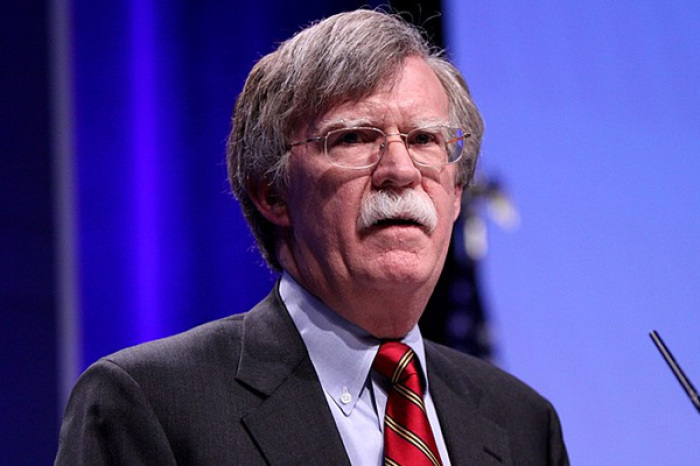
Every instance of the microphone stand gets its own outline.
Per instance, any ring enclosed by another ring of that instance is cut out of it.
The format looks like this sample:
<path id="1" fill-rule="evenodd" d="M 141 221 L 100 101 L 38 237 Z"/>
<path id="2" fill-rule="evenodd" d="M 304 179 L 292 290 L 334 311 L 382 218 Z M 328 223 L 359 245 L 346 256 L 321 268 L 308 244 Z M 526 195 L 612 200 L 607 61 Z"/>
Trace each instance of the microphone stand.
<path id="1" fill-rule="evenodd" d="M 686 392 L 696 409 L 700 412 L 700 398 L 697 391 L 676 361 L 672 354 L 659 335 L 654 329 L 650 334 L 651 338 L 683 388 Z"/>

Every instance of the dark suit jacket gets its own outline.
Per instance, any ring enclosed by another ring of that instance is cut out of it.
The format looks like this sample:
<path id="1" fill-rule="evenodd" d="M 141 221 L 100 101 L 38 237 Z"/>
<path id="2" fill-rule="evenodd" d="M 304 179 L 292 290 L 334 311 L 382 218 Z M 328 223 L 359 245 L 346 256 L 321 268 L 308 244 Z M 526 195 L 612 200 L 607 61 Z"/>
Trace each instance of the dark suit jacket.
<path id="1" fill-rule="evenodd" d="M 61 431 L 56 465 L 245 465 L 333 465 L 350 464 L 317 377 L 302 340 L 275 290 L 250 312 L 202 325 L 185 333 L 118 352 L 95 363 L 79 379 L 69 401 Z M 441 346 L 426 341 L 426 354 L 430 387 L 452 465 L 568 465 L 558 419 L 551 405 L 526 385 L 490 365 Z"/>

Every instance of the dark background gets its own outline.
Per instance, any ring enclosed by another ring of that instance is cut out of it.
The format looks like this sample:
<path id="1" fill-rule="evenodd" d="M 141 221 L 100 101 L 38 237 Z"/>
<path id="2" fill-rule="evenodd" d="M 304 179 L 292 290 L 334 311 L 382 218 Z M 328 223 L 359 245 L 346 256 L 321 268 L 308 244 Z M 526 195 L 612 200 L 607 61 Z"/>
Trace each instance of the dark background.
<path id="1" fill-rule="evenodd" d="M 53 461 L 66 393 L 77 374 L 98 357 L 130 344 L 180 331 L 204 321 L 245 310 L 265 294 L 273 278 L 257 257 L 235 201 L 227 195 L 222 152 L 232 105 L 253 62 L 310 21 L 366 4 L 347 0 L 298 2 L 267 1 L 257 2 L 217 1 L 47 2 L 2 2 L 0 8 L 0 219 L 0 344 L 2 349 L 0 363 L 0 464 L 47 464 Z M 393 6 L 420 21 L 430 11 L 439 11 L 439 2 L 395 2 Z M 425 24 L 436 41 L 442 41 L 439 17 Z M 57 145 L 68 140 L 70 159 L 59 158 Z M 70 76 L 67 87 L 60 87 L 59 67 Z M 74 181 L 66 192 L 65 173 Z M 72 308 L 67 317 L 60 312 L 65 305 Z M 119 173 L 117 184 L 106 178 Z M 56 26 L 62 11 L 68 18 Z M 62 33 L 69 48 L 60 47 Z"/>

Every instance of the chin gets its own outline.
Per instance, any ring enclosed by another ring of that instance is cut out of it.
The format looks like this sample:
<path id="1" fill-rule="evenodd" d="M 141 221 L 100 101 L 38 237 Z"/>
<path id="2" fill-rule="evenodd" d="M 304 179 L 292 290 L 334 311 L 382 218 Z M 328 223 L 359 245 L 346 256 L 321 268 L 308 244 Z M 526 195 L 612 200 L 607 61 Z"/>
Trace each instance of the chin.
<path id="1" fill-rule="evenodd" d="M 393 283 L 397 285 L 404 286 L 411 284 L 418 286 L 435 282 L 439 273 L 434 278 L 435 272 L 435 261 L 412 252 L 394 250 L 385 253 L 373 261 L 372 268 L 369 278 L 385 285 L 389 285 Z"/>

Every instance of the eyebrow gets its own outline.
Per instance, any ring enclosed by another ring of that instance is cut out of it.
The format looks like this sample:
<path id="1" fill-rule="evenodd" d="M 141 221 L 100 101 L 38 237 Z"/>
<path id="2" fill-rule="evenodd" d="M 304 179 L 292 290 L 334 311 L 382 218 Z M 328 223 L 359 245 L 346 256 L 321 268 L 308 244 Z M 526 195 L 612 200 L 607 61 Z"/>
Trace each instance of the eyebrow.
<path id="1" fill-rule="evenodd" d="M 377 120 L 370 117 L 349 118 L 341 117 L 325 120 L 321 120 L 314 126 L 317 134 L 325 134 L 329 131 L 342 128 L 361 127 L 372 127 L 384 130 L 384 125 Z M 410 124 L 410 128 L 407 132 L 411 130 L 424 127 L 439 126 L 451 126 L 442 118 L 425 118 L 427 119 L 412 120 Z"/>
<path id="2" fill-rule="evenodd" d="M 332 119 L 319 121 L 318 124 L 314 125 L 317 132 L 324 134 L 331 130 L 352 127 L 377 127 L 377 121 L 368 117 L 352 118 L 346 118 L 342 117 Z"/>

